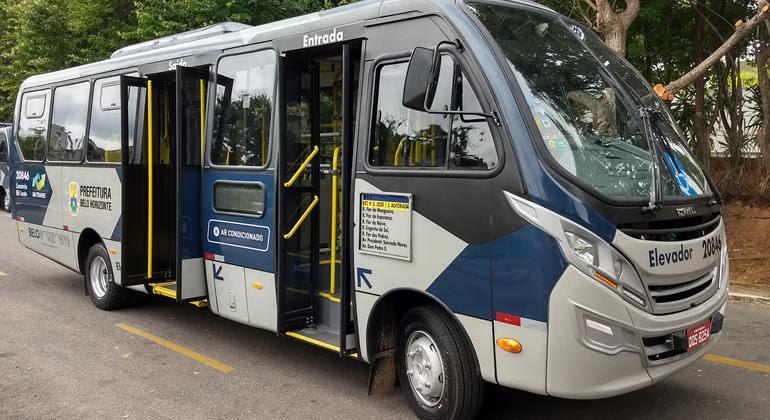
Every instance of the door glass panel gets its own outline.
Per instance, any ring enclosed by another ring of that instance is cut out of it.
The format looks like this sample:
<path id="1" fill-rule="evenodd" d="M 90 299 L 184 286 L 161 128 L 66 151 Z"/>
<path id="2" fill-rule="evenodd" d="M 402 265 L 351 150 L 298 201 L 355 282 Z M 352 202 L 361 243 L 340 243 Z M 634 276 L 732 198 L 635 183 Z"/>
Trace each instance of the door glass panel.
<path id="1" fill-rule="evenodd" d="M 285 177 L 282 183 L 294 175 L 311 151 L 313 143 L 313 114 L 311 98 L 312 92 L 313 72 L 309 69 L 286 71 L 286 138 L 283 144 L 285 160 L 283 173 Z M 285 240 L 284 245 L 286 252 L 286 283 L 285 302 L 286 312 L 299 311 L 312 306 L 311 290 L 313 275 L 313 233 L 312 228 L 317 212 L 313 212 L 309 219 L 302 223 L 291 238 Z M 313 196 L 311 165 L 302 174 L 291 187 L 285 190 L 285 225 L 282 232 L 289 232 L 300 219 L 302 215 L 312 202 Z M 316 164 L 317 157 L 312 164 Z"/>
<path id="2" fill-rule="evenodd" d="M 225 57 L 220 60 L 217 71 L 217 83 L 214 136 L 211 153 L 212 164 L 234 166 L 264 166 L 268 159 L 269 133 L 275 81 L 275 53 L 272 49 L 253 53 Z"/>
<path id="3" fill-rule="evenodd" d="M 120 76 L 112 78 L 97 80 L 94 85 L 94 90 L 87 148 L 87 158 L 89 162 L 98 162 L 121 163 L 121 143 L 120 120 L 121 116 L 120 105 Z M 131 86 L 129 90 L 128 106 L 129 112 L 129 127 L 134 127 L 136 123 L 138 88 Z M 133 149 L 134 130 L 129 128 L 129 151 Z"/>

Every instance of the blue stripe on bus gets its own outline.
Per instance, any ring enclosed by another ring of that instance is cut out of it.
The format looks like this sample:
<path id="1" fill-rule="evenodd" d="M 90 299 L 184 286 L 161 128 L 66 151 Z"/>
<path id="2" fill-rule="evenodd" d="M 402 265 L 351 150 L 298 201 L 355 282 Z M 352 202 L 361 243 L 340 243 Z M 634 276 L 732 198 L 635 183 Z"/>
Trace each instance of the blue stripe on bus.
<path id="1" fill-rule="evenodd" d="M 13 198 L 15 211 L 13 215 L 23 217 L 24 221 L 32 224 L 43 225 L 44 219 L 50 203 L 53 193 L 51 185 L 51 181 L 43 164 L 18 164 L 13 167 L 10 183 L 11 189 L 10 193 L 14 194 Z M 17 180 L 17 175 L 23 175 L 28 179 Z M 40 183 L 36 186 L 35 181 Z M 42 185 L 42 188 L 37 188 Z"/>
<path id="2" fill-rule="evenodd" d="M 556 241 L 550 236 L 534 226 L 528 226 L 500 238 L 489 244 L 467 246 L 453 262 L 444 270 L 426 291 L 441 300 L 454 312 L 490 320 L 495 312 L 502 312 L 516 315 L 538 321 L 547 322 L 549 300 L 550 294 L 566 268 L 567 264 Z"/>
<path id="3" fill-rule="evenodd" d="M 613 240 L 616 233 L 616 227 L 584 201 L 580 200 L 569 192 L 549 175 L 543 170 L 545 176 L 542 179 L 543 196 L 533 194 L 529 196 L 531 200 L 579 224 L 588 229 L 610 244 Z"/>
<path id="4" fill-rule="evenodd" d="M 257 173 L 250 171 L 245 171 L 208 170 L 204 173 L 202 202 L 203 208 L 201 224 L 202 230 L 202 243 L 204 253 L 211 253 L 223 256 L 226 263 L 245 267 L 266 272 L 275 272 L 275 252 L 278 233 L 275 228 L 275 191 L 274 184 L 275 180 L 272 171 Z M 264 213 L 260 218 L 218 213 L 213 210 L 214 183 L 227 181 L 262 183 L 265 192 Z M 267 247 L 264 252 L 234 245 L 213 237 L 209 241 L 208 228 L 211 220 L 218 221 L 212 223 L 239 223 L 254 226 L 267 227 L 270 231 L 270 236 L 267 242 Z"/>

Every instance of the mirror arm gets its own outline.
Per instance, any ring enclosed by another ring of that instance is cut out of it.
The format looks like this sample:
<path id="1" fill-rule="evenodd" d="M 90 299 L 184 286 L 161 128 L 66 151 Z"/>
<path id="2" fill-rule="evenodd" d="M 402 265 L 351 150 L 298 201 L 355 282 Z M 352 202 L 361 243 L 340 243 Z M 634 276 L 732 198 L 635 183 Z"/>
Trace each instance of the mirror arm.
<path id="1" fill-rule="evenodd" d="M 470 111 L 448 111 L 450 110 L 437 111 L 429 110 L 426 108 L 425 112 L 429 114 L 446 116 L 447 115 L 465 115 L 483 117 L 492 120 L 494 124 L 498 127 L 502 127 L 501 121 L 496 111 L 492 111 L 491 113 L 476 112 Z"/>

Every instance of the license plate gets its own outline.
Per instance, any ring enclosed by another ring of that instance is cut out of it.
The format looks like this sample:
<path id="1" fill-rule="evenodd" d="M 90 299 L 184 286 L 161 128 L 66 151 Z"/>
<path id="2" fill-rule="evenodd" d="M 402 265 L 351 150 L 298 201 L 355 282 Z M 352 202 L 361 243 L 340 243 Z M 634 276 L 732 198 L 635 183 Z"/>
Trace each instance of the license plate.
<path id="1" fill-rule="evenodd" d="M 710 339 L 711 327 L 711 320 L 707 320 L 707 321 L 697 326 L 687 329 L 687 338 L 688 346 L 687 351 L 693 350 L 701 346 L 706 343 Z"/>

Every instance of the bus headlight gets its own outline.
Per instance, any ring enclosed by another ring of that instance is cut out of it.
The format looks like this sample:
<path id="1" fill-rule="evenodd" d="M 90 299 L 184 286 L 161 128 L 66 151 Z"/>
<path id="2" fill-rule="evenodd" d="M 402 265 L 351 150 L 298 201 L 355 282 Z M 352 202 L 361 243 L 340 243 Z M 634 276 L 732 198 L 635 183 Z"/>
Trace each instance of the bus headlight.
<path id="1" fill-rule="evenodd" d="M 591 242 L 579 235 L 574 233 L 564 231 L 565 235 L 571 247 L 574 254 L 588 264 L 593 265 L 596 260 L 596 256 L 594 246 Z"/>
<path id="2" fill-rule="evenodd" d="M 630 262 L 611 245 L 600 237 L 584 227 L 550 210 L 509 193 L 505 192 L 506 197 L 514 210 L 525 219 L 554 238 L 558 243 L 564 256 L 569 263 L 589 277 L 612 290 L 624 300 L 642 308 L 647 308 L 647 295 L 642 291 L 646 290 L 641 281 L 636 270 Z"/>

